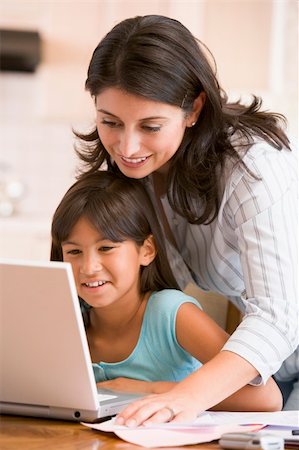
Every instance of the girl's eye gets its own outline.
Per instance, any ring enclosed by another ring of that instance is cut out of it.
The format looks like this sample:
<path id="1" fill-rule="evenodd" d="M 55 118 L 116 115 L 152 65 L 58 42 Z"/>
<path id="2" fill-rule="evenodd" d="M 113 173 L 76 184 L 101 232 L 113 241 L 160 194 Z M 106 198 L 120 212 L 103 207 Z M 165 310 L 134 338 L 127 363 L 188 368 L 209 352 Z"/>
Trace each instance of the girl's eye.
<path id="1" fill-rule="evenodd" d="M 121 126 L 121 124 L 117 122 L 109 120 L 103 119 L 102 118 L 101 124 L 105 125 L 111 128 L 116 128 Z"/>
<path id="2" fill-rule="evenodd" d="M 74 255 L 76 255 L 81 253 L 80 250 L 76 249 L 71 249 L 73 250 L 69 250 L 65 253 L 67 254 Z"/>

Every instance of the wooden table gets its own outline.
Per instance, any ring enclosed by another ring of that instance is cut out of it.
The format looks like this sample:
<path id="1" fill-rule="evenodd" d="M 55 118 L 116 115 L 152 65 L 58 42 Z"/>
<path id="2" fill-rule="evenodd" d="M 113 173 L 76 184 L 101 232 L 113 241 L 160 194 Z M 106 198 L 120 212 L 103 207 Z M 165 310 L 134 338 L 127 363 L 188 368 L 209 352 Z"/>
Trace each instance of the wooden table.
<path id="1" fill-rule="evenodd" d="M 78 423 L 63 421 L 29 418 L 14 416 L 0 416 L 0 449 L 4 450 L 95 450 L 131 450 L 144 449 L 144 447 L 134 445 L 121 440 L 112 433 L 105 433 L 92 430 Z M 216 450 L 220 448 L 215 441 L 213 443 L 201 444 L 184 447 L 167 447 L 168 450 L 196 449 L 205 450 Z"/>

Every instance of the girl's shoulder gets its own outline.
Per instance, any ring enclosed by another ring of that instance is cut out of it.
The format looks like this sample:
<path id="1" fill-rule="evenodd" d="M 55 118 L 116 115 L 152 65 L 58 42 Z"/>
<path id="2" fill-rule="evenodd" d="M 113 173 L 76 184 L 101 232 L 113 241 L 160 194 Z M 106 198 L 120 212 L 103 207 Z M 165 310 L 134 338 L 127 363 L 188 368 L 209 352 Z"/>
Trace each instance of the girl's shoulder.
<path id="1" fill-rule="evenodd" d="M 194 298 L 184 293 L 183 291 L 174 289 L 165 289 L 153 292 L 150 297 L 148 301 L 148 308 L 152 310 L 158 311 L 162 313 L 164 311 L 176 311 L 182 304 L 187 303 L 191 303 L 196 305 L 201 309 L 199 302 Z"/>
<path id="2" fill-rule="evenodd" d="M 180 306 L 186 303 L 191 303 L 195 305 L 200 309 L 202 309 L 198 301 L 192 297 L 179 290 L 171 289 L 165 289 L 163 290 L 153 292 L 148 300 L 143 322 L 143 332 L 149 336 L 153 336 L 154 340 L 160 339 L 164 344 L 170 340 L 176 339 L 176 318 Z"/>

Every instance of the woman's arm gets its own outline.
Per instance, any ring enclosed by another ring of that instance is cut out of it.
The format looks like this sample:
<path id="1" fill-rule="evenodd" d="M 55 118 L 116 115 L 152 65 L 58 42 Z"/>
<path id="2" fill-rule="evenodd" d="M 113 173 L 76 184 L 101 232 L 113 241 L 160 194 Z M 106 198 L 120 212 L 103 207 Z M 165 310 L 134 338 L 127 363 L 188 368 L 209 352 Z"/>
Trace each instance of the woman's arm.
<path id="1" fill-rule="evenodd" d="M 261 412 L 282 410 L 282 395 L 276 383 L 273 378 L 269 378 L 265 385 L 264 384 L 257 386 L 247 385 L 210 409 L 214 411 L 259 411 Z"/>
<path id="2" fill-rule="evenodd" d="M 172 422 L 187 422 L 195 420 L 199 413 L 209 409 L 216 404 L 228 397 L 248 383 L 257 375 L 256 369 L 239 355 L 225 351 L 221 351 L 211 360 L 178 384 L 171 390 L 163 394 L 155 395 L 150 395 L 131 404 L 117 416 L 116 423 L 133 427 L 142 423 L 146 424 L 166 422 L 170 419 L 169 407 L 174 411 L 175 416 Z"/>
<path id="3" fill-rule="evenodd" d="M 183 348 L 203 363 L 207 363 L 219 353 L 229 336 L 217 323 L 194 305 L 187 303 L 181 306 L 177 314 L 176 331 L 178 341 Z M 242 411 L 268 411 L 281 409 L 282 405 L 282 399 L 280 391 L 273 379 L 269 379 L 265 385 L 255 386 L 247 385 L 216 405 L 213 409 L 221 410 Z M 234 385 L 232 373 L 227 381 L 231 381 L 232 388 Z M 218 383 L 221 383 L 222 374 L 218 371 Z M 238 376 L 238 370 L 236 367 L 236 373 Z M 210 390 L 214 389 L 211 384 Z"/>
<path id="4" fill-rule="evenodd" d="M 240 268 L 245 288 L 241 295 L 240 302 L 244 308 L 243 312 L 244 318 L 242 322 L 225 345 L 225 350 L 237 353 L 247 359 L 258 371 L 264 382 L 281 367 L 282 362 L 298 347 L 297 332 L 298 328 L 297 251 L 297 240 L 298 234 L 297 221 L 298 201 L 296 152 L 292 153 L 285 150 L 279 151 L 262 142 L 249 149 L 244 161 L 257 177 L 257 180 L 237 170 L 232 174 L 226 194 L 225 217 L 230 217 L 229 226 L 222 220 L 226 238 L 233 235 L 234 245 L 238 250 L 240 261 Z M 222 257 L 228 258 L 230 252 Z"/>

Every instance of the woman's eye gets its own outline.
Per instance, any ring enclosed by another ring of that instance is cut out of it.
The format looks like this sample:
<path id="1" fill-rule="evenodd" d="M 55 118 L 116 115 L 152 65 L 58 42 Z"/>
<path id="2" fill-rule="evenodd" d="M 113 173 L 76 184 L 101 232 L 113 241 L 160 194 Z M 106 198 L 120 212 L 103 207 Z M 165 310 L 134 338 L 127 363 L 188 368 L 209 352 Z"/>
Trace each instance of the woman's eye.
<path id="1" fill-rule="evenodd" d="M 116 128 L 121 126 L 121 124 L 117 122 L 103 119 L 101 122 L 101 124 L 105 125 L 111 128 Z"/>
<path id="2" fill-rule="evenodd" d="M 112 249 L 114 248 L 111 246 L 101 246 L 99 249 L 99 251 L 103 252 L 107 252 Z"/>
<path id="3" fill-rule="evenodd" d="M 161 129 L 161 127 L 159 126 L 153 126 L 143 125 L 142 127 L 145 131 L 155 133 L 155 132 L 159 132 Z"/>

